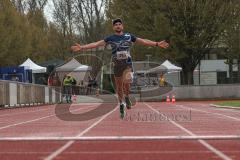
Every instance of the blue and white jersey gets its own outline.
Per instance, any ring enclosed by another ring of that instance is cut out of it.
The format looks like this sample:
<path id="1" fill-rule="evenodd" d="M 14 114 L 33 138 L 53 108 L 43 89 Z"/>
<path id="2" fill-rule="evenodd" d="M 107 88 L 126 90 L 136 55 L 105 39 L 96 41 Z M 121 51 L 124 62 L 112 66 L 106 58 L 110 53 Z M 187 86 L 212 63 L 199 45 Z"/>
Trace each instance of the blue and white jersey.
<path id="1" fill-rule="evenodd" d="M 130 53 L 130 49 L 132 45 L 132 42 L 135 42 L 137 38 L 133 35 L 129 33 L 125 33 L 121 35 L 114 35 L 116 34 L 107 37 L 103 40 L 108 44 L 111 45 L 112 51 L 113 60 L 115 63 L 116 64 L 121 63 L 121 64 L 125 62 L 126 63 L 131 64 L 132 62 L 131 56 Z"/>

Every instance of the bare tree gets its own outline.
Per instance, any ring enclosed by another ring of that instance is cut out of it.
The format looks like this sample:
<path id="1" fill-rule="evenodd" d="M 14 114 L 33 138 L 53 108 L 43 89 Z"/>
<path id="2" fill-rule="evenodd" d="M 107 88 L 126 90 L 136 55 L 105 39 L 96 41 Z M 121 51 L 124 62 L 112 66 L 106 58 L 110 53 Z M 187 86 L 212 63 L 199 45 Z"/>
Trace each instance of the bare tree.
<path id="1" fill-rule="evenodd" d="M 168 19 L 170 28 L 172 35 L 171 42 L 172 40 L 172 47 L 176 53 L 174 58 L 181 66 L 183 70 L 182 73 L 183 77 L 183 84 L 193 84 L 193 72 L 196 67 L 200 62 L 203 57 L 208 54 L 215 48 L 219 48 L 219 44 L 218 42 L 221 37 L 222 33 L 225 31 L 227 26 L 231 25 L 232 18 L 232 13 L 234 9 L 234 5 L 233 1 L 211 0 L 204 0 L 200 1 L 192 0 L 170 0 L 168 1 L 164 1 L 161 11 L 165 16 Z"/>
<path id="2" fill-rule="evenodd" d="M 74 0 L 53 0 L 54 8 L 54 17 L 55 21 L 59 26 L 62 30 L 64 37 L 67 35 L 71 35 L 72 37 L 73 31 L 73 23 L 74 9 L 73 11 Z"/>
<path id="3" fill-rule="evenodd" d="M 85 42 L 89 42 L 98 40 L 103 37 L 103 35 L 105 32 L 105 30 L 103 26 L 104 24 L 104 9 L 106 1 L 107 0 L 77 0 L 76 3 L 76 25 L 78 30 L 81 37 L 81 40 Z"/>
<path id="4" fill-rule="evenodd" d="M 95 41 L 97 41 L 103 38 L 106 32 L 105 21 L 105 9 L 107 1 L 108 0 L 76 0 L 75 7 L 75 25 L 78 36 L 79 34 L 80 43 L 89 43 Z M 90 65 L 94 67 L 93 68 L 92 76 L 96 77 L 100 70 L 98 69 L 103 65 L 104 61 L 96 61 L 96 58 L 92 57 L 87 57 L 81 60 L 82 62 Z M 100 49 L 101 50 L 95 50 L 91 50 L 92 55 L 93 54 L 98 51 L 97 56 L 101 58 L 101 60 L 106 60 L 106 52 L 104 52 Z"/>
<path id="5" fill-rule="evenodd" d="M 222 35 L 223 43 L 224 44 L 226 45 L 226 52 L 223 54 L 226 56 L 227 60 L 227 62 L 226 62 L 229 66 L 229 82 L 232 83 L 234 82 L 233 77 L 233 65 L 237 64 L 238 69 L 237 76 L 237 81 L 239 84 L 240 80 L 240 3 L 239 1 L 235 1 L 233 2 L 234 4 L 233 9 L 231 13 L 231 22 L 227 26 L 225 30 Z M 237 63 L 234 63 L 233 59 L 237 59 Z"/>
<path id="6" fill-rule="evenodd" d="M 26 11 L 26 1 L 20 0 L 11 0 L 11 1 L 18 11 L 18 12 L 23 13 Z"/>
<path id="7" fill-rule="evenodd" d="M 33 11 L 38 9 L 42 11 L 43 11 L 43 10 L 46 5 L 48 0 L 27 0 L 28 10 Z"/>
<path id="8" fill-rule="evenodd" d="M 54 18 L 55 22 L 59 27 L 62 31 L 62 34 L 64 38 L 61 42 L 62 44 L 62 50 L 65 54 L 65 55 L 69 54 L 69 50 L 66 50 L 78 39 L 82 43 L 92 42 L 97 40 L 102 39 L 105 32 L 105 27 L 103 27 L 105 22 L 104 19 L 104 9 L 106 0 L 53 0 L 54 8 Z M 96 62 L 92 56 L 81 57 L 81 63 L 88 64 L 97 68 L 95 73 L 95 70 L 92 76 L 96 76 L 97 72 L 102 62 Z M 102 56 L 104 54 L 98 54 L 98 56 Z"/>
<path id="9" fill-rule="evenodd" d="M 59 43 L 61 43 L 61 47 L 59 49 L 59 53 L 61 52 L 63 58 L 67 57 L 66 56 L 71 54 L 69 50 L 70 47 L 74 41 L 73 27 L 74 11 L 74 0 L 52 0 L 54 8 L 53 11 L 53 16 L 55 24 L 57 24 L 58 27 L 61 32 L 61 34 L 59 38 Z"/>

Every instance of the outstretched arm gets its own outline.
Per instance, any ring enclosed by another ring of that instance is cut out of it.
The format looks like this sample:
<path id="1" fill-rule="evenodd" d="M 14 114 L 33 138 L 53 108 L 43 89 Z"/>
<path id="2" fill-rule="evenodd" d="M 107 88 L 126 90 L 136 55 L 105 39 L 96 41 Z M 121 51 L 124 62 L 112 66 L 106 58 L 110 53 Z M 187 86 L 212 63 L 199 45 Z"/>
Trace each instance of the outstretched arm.
<path id="1" fill-rule="evenodd" d="M 149 46 L 157 46 L 163 48 L 164 48 L 164 49 L 169 47 L 169 44 L 165 41 L 155 42 L 147 39 L 137 38 L 136 41 L 136 43 Z"/>
<path id="2" fill-rule="evenodd" d="M 88 44 L 84 45 L 81 45 L 77 43 L 75 45 L 71 46 L 72 51 L 76 52 L 79 51 L 89 49 L 96 48 L 101 46 L 105 46 L 106 44 L 107 43 L 103 40 L 102 40 Z"/>

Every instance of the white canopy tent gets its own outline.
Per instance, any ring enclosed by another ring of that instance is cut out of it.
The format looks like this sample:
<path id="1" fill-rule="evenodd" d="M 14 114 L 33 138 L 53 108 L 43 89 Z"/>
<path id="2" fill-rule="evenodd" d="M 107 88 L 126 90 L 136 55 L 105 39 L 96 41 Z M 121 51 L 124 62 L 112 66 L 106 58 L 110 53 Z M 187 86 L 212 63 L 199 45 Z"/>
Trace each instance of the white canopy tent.
<path id="1" fill-rule="evenodd" d="M 92 68 L 91 66 L 84 65 L 80 63 L 75 59 L 73 57 L 73 59 L 66 63 L 61 66 L 57 67 L 56 70 L 57 73 L 59 78 L 60 78 L 61 83 L 65 74 L 69 74 L 69 73 L 76 79 L 78 84 L 79 84 L 80 81 L 85 81 L 83 80 L 87 81 L 87 79 L 90 75 L 90 70 L 91 72 Z"/>
<path id="2" fill-rule="evenodd" d="M 74 59 L 72 59 L 68 62 L 56 68 L 56 72 L 72 72 L 73 71 L 80 66 L 82 65 L 77 61 L 77 60 L 73 58 Z"/>
<path id="3" fill-rule="evenodd" d="M 38 80 L 39 82 L 40 78 L 42 78 L 41 76 L 39 77 L 40 76 L 36 74 L 46 73 L 47 70 L 46 67 L 44 67 L 40 66 L 35 63 L 29 58 L 25 61 L 25 62 L 18 66 L 22 66 L 27 68 L 28 69 L 32 70 L 32 82 L 35 83 L 39 83 Z"/>
<path id="4" fill-rule="evenodd" d="M 75 69 L 71 72 L 71 75 L 74 76 L 78 83 L 79 82 L 84 81 L 88 81 L 88 77 L 90 76 L 90 72 L 92 69 L 92 67 L 85 65 L 80 64 L 80 66 Z"/>
<path id="5" fill-rule="evenodd" d="M 25 62 L 20 65 L 21 66 L 23 66 L 27 68 L 32 70 L 32 73 L 46 73 L 46 67 L 44 67 L 40 66 L 35 63 L 29 58 L 25 61 Z"/>
<path id="6" fill-rule="evenodd" d="M 92 67 L 90 66 L 79 64 L 81 65 L 72 71 L 75 72 L 80 72 L 83 71 L 81 72 L 91 71 L 92 69 Z"/>
<path id="7" fill-rule="evenodd" d="M 183 69 L 180 67 L 176 66 L 169 61 L 167 59 L 166 61 L 159 66 L 158 66 L 154 68 L 152 68 L 146 71 L 146 74 L 151 73 L 157 73 L 157 74 L 169 72 L 179 72 Z"/>
<path id="8" fill-rule="evenodd" d="M 180 72 L 182 69 L 182 68 L 175 65 L 170 62 L 170 61 L 167 60 L 159 66 L 155 67 L 156 68 L 152 68 L 148 70 L 147 70 L 145 74 L 154 73 L 160 75 L 158 74 L 163 74 L 168 73 L 165 76 L 167 82 L 172 84 L 173 85 L 179 85 L 180 83 Z"/>

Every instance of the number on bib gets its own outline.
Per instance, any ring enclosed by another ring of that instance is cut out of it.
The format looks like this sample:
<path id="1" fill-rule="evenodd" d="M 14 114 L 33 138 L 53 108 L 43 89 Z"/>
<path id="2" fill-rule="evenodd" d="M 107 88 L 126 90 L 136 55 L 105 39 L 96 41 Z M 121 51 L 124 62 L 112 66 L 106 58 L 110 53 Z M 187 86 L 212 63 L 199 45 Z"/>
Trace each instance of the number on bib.
<path id="1" fill-rule="evenodd" d="M 121 51 L 117 52 L 117 59 L 120 60 L 127 59 L 128 57 L 128 52 L 124 51 Z"/>

